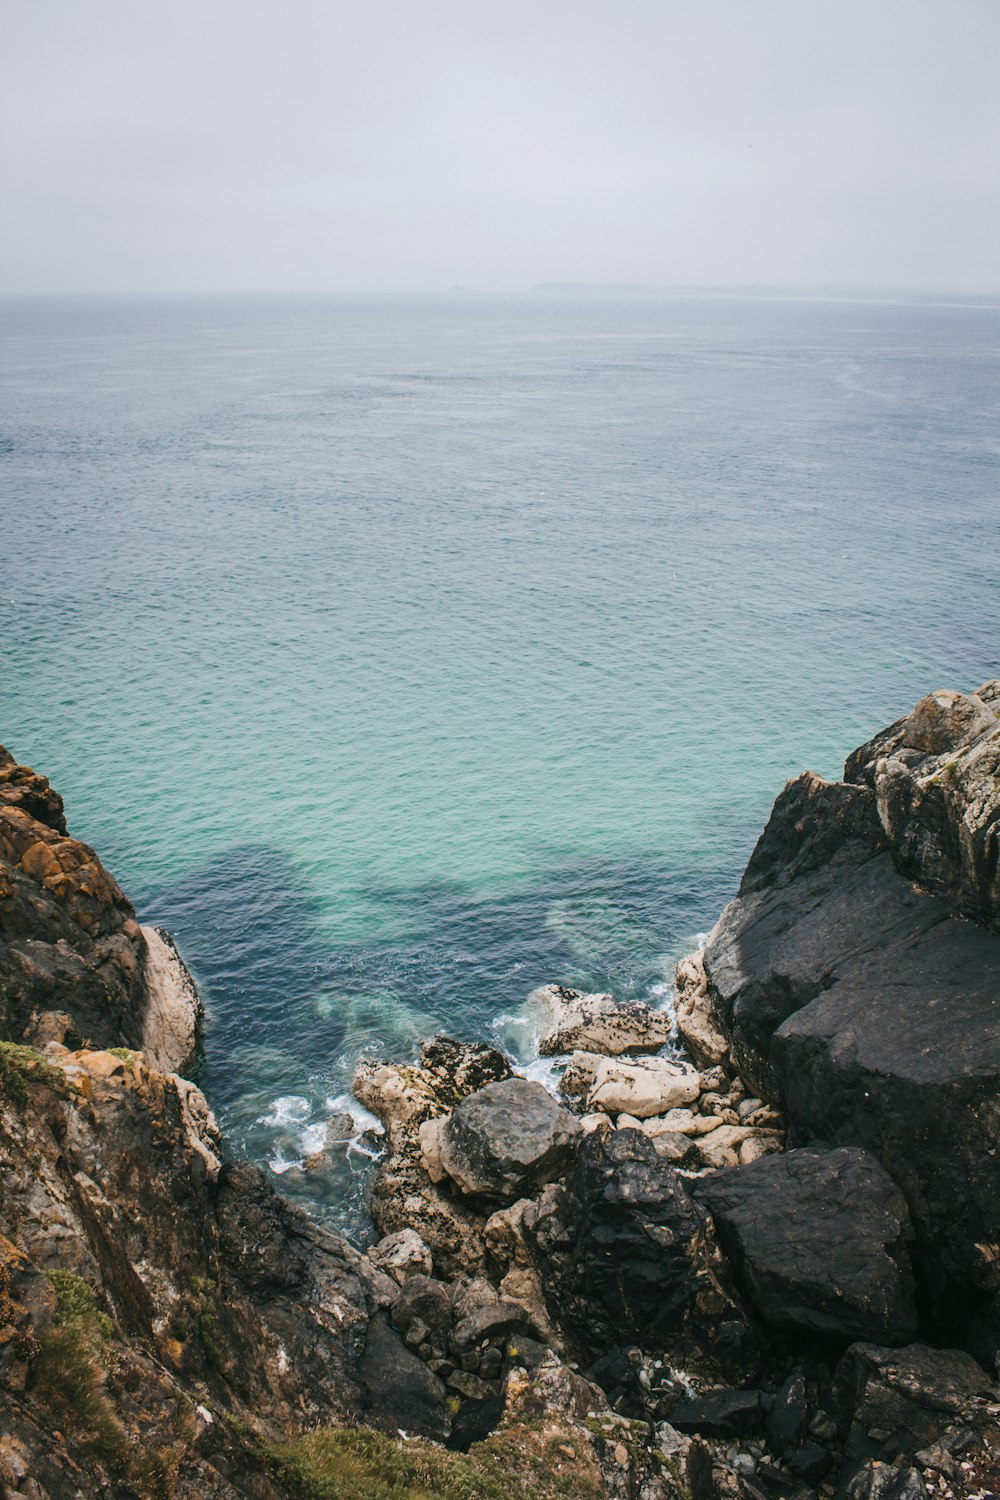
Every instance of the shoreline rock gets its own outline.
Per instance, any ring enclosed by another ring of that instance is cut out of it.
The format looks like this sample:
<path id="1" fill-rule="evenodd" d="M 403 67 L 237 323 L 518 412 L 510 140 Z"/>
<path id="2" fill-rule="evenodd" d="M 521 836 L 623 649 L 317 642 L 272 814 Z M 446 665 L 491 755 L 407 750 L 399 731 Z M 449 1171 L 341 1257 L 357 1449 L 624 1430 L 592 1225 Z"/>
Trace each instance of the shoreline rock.
<path id="1" fill-rule="evenodd" d="M 118 1494 L 115 1478 L 44 1375 L 45 1360 L 73 1345 L 131 1495 L 168 1464 L 177 1496 L 277 1500 L 288 1491 L 266 1446 L 336 1421 L 415 1433 L 463 1452 L 539 1453 L 533 1489 L 546 1500 L 561 1462 L 593 1500 L 885 1500 L 971 1500 L 999 1481 L 1000 1393 L 988 1369 L 1000 1273 L 996 1141 L 997 861 L 1000 683 L 971 695 L 935 694 L 849 759 L 843 784 L 805 775 L 788 785 L 707 948 L 677 966 L 677 1018 L 689 1057 L 680 1058 L 662 1012 L 548 985 L 530 999 L 549 1019 L 543 1053 L 566 1058 L 559 1098 L 515 1073 L 502 1052 L 437 1036 L 422 1046 L 418 1063 L 358 1065 L 355 1094 L 386 1126 L 370 1207 L 382 1240 L 362 1255 L 277 1196 L 258 1167 L 228 1160 L 205 1096 L 177 1073 L 198 1045 L 197 991 L 167 935 L 146 932 L 93 852 L 67 835 L 61 801 L 44 780 L 0 752 L 0 1213 L 0 1487 L 36 1500 Z"/>

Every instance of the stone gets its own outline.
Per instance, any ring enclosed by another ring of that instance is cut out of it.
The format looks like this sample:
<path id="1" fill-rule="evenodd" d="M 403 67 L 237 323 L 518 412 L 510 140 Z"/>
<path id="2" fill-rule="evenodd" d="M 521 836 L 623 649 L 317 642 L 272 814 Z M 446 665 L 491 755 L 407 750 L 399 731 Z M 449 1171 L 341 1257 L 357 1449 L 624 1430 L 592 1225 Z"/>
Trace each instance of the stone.
<path id="1" fill-rule="evenodd" d="M 576 1101 L 584 1100 L 593 1086 L 602 1057 L 597 1053 L 578 1051 L 572 1053 L 559 1082 L 559 1092 L 566 1098 Z"/>
<path id="2" fill-rule="evenodd" d="M 589 1135 L 580 1144 L 566 1186 L 550 1186 L 523 1212 L 523 1230 L 543 1283 L 549 1309 L 593 1357 L 626 1341 L 668 1347 L 696 1363 L 718 1359 L 735 1368 L 755 1358 L 756 1344 L 745 1317 L 733 1297 L 709 1216 L 692 1197 L 682 1176 L 661 1158 L 653 1141 L 640 1131 L 617 1130 L 605 1136 Z"/>
<path id="3" fill-rule="evenodd" d="M 814 1487 L 822 1481 L 831 1468 L 834 1461 L 830 1450 L 814 1442 L 806 1441 L 799 1446 L 784 1453 L 784 1462 L 786 1467 L 793 1476 Z"/>
<path id="4" fill-rule="evenodd" d="M 150 1066 L 164 1072 L 185 1074 L 195 1063 L 202 1038 L 204 1010 L 195 982 L 173 939 L 164 928 L 141 926 L 141 931 L 145 944 L 144 974 L 147 992 L 147 1000 L 143 1026 L 142 1049 Z"/>
<path id="5" fill-rule="evenodd" d="M 687 1104 L 698 1097 L 700 1091 L 698 1073 L 689 1067 L 660 1058 L 640 1060 L 630 1063 L 602 1058 L 595 1071 L 594 1081 L 586 1096 L 587 1110 L 599 1109 L 612 1114 L 626 1112 L 639 1119 L 662 1114 L 675 1107 Z"/>
<path id="6" fill-rule="evenodd" d="M 652 1139 L 658 1154 L 665 1160 L 676 1166 L 697 1165 L 699 1160 L 697 1143 L 689 1137 L 676 1132 L 658 1132 Z"/>
<path id="7" fill-rule="evenodd" d="M 662 1133 L 678 1133 L 690 1136 L 705 1135 L 717 1129 L 722 1122 L 714 1116 L 706 1116 L 684 1108 L 673 1108 L 662 1115 L 649 1118 L 642 1122 L 642 1129 L 653 1138 Z"/>
<path id="8" fill-rule="evenodd" d="M 364 1417 L 371 1424 L 419 1432 L 443 1441 L 451 1432 L 451 1420 L 447 1409 L 445 1384 L 432 1373 L 424 1362 L 402 1344 L 382 1320 L 376 1316 L 368 1326 L 368 1336 L 359 1363 L 359 1373 L 369 1393 L 369 1405 Z"/>
<path id="9" fill-rule="evenodd" d="M 694 1195 L 711 1210 L 722 1243 L 754 1308 L 770 1327 L 813 1333 L 904 1342 L 916 1329 L 912 1276 L 906 1252 L 912 1233 L 903 1195 L 873 1157 L 852 1147 L 830 1150 L 802 1148 L 700 1179 L 693 1187 Z"/>
<path id="10" fill-rule="evenodd" d="M 392 1306 L 392 1322 L 405 1336 L 414 1320 L 419 1320 L 428 1330 L 447 1329 L 451 1326 L 451 1308 L 447 1288 L 440 1282 L 423 1274 L 415 1273 L 406 1280 Z"/>
<path id="11" fill-rule="evenodd" d="M 461 1277 L 452 1283 L 449 1289 L 449 1298 L 453 1318 L 456 1323 L 485 1307 L 495 1306 L 500 1300 L 494 1287 L 482 1277 Z"/>
<path id="12" fill-rule="evenodd" d="M 843 1491 L 846 1500 L 928 1500 L 928 1491 L 919 1470 L 905 1465 L 890 1465 L 874 1460 L 866 1463 L 851 1477 Z"/>
<path id="13" fill-rule="evenodd" d="M 512 1335 L 519 1334 L 530 1336 L 539 1333 L 528 1311 L 517 1304 L 498 1300 L 492 1304 L 482 1306 L 466 1315 L 455 1325 L 452 1335 L 453 1348 L 458 1352 L 475 1348 L 483 1343 L 502 1342 Z"/>
<path id="14" fill-rule="evenodd" d="M 430 1277 L 433 1269 L 433 1259 L 430 1251 L 424 1242 L 413 1229 L 403 1229 L 382 1238 L 368 1253 L 371 1261 L 401 1285 L 415 1275 Z"/>
<path id="15" fill-rule="evenodd" d="M 352 1140 L 356 1132 L 356 1123 L 352 1114 L 346 1111 L 338 1111 L 328 1116 L 324 1124 L 324 1143 L 327 1148 L 341 1146 Z"/>
<path id="16" fill-rule="evenodd" d="M 739 1161 L 740 1165 L 749 1165 L 765 1156 L 781 1152 L 784 1148 L 784 1136 L 774 1131 L 755 1130 L 754 1133 L 741 1141 L 738 1148 Z"/>
<path id="17" fill-rule="evenodd" d="M 729 1057 L 729 1041 L 714 1021 L 702 953 L 698 951 L 687 956 L 678 963 L 675 973 L 677 1027 L 695 1061 L 702 1067 L 713 1067 Z"/>
<path id="18" fill-rule="evenodd" d="M 777 1453 L 783 1454 L 800 1444 L 807 1432 L 809 1415 L 806 1397 L 806 1383 L 804 1373 L 795 1370 L 783 1383 L 775 1395 L 772 1407 L 767 1416 L 765 1424 L 769 1443 Z"/>
<path id="19" fill-rule="evenodd" d="M 710 1391 L 674 1407 L 670 1414 L 670 1423 L 676 1430 L 712 1437 L 752 1437 L 761 1431 L 762 1413 L 759 1391 L 724 1388 Z"/>
<path id="20" fill-rule="evenodd" d="M 893 1349 L 860 1342 L 850 1347 L 836 1369 L 836 1384 L 842 1420 L 857 1423 L 864 1431 L 885 1434 L 880 1440 L 882 1456 L 894 1459 L 913 1456 L 917 1451 L 937 1441 L 950 1426 L 962 1425 L 974 1428 L 981 1425 L 987 1401 L 1000 1399 L 988 1375 L 969 1353 L 952 1349 L 932 1349 L 919 1343 Z"/>
<path id="21" fill-rule="evenodd" d="M 657 1052 L 671 1037 L 670 1017 L 639 1001 L 619 1002 L 610 994 L 587 994 L 553 983 L 534 991 L 527 1002 L 539 1013 L 540 1029 L 538 1049 L 541 1056 L 555 1056 L 582 1050 L 605 1055 Z"/>
<path id="22" fill-rule="evenodd" d="M 520 1077 L 490 1084 L 464 1099 L 445 1123 L 439 1138 L 440 1161 L 445 1171 L 463 1192 L 474 1196 L 512 1199 L 556 1177 L 568 1163 L 574 1144 L 583 1134 L 576 1119 L 558 1104 L 542 1085 Z"/>

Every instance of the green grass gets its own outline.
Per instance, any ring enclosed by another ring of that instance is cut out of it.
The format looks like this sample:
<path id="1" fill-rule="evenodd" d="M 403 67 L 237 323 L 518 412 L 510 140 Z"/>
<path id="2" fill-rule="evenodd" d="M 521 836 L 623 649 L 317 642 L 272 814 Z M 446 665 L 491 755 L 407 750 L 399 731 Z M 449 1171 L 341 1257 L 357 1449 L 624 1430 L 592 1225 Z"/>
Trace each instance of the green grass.
<path id="1" fill-rule="evenodd" d="M 46 1273 L 57 1294 L 57 1310 L 55 1320 L 57 1326 L 78 1323 L 94 1327 L 105 1338 L 114 1337 L 115 1329 L 112 1320 L 98 1307 L 96 1292 L 86 1281 L 68 1270 L 56 1269 Z"/>
<path id="2" fill-rule="evenodd" d="M 40 1083 L 66 1097 L 73 1088 L 63 1071 L 30 1047 L 10 1042 L 0 1042 L 0 1095 L 7 1097 L 16 1109 L 23 1110 L 28 1104 L 27 1082 Z"/>
<path id="3" fill-rule="evenodd" d="M 423 1440 L 400 1442 L 382 1433 L 361 1427 L 320 1429 L 270 1450 L 280 1484 L 297 1500 L 553 1500 L 564 1495 L 570 1500 L 594 1500 L 601 1494 L 591 1465 L 567 1460 L 567 1454 L 539 1433 L 506 1433 L 474 1447 L 467 1455 L 451 1452 Z"/>

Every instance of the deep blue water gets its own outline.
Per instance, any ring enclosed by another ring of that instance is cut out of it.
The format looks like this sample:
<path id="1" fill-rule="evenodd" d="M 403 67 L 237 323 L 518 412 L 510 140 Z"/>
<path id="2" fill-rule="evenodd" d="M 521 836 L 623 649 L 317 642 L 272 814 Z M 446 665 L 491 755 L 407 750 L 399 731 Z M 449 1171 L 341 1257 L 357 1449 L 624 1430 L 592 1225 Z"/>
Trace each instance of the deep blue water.
<path id="1" fill-rule="evenodd" d="M 0 397 L 2 740 L 64 791 L 73 832 L 95 844 L 142 914 L 173 929 L 205 988 L 211 1019 L 203 1081 L 236 1147 L 282 1168 L 314 1145 L 360 1054 L 406 1055 L 433 1029 L 518 1042 L 517 1013 L 530 989 L 551 979 L 664 998 L 673 959 L 718 915 L 784 779 L 807 766 L 832 776 L 855 745 L 940 684 L 968 689 L 999 672 L 1000 308 L 740 299 L 433 299 L 208 299 L 19 301 L 2 304 L 4 360 Z M 333 1222 L 357 1224 L 365 1159 L 353 1154 L 327 1179 L 282 1177 Z"/>

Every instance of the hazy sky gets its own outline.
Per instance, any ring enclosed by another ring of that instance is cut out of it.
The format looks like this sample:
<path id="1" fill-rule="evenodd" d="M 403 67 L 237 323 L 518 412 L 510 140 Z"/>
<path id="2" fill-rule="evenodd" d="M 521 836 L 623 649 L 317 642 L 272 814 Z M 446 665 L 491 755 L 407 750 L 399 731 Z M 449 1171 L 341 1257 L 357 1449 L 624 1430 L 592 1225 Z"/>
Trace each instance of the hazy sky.
<path id="1" fill-rule="evenodd" d="M 0 283 L 5 291 L 190 289 L 525 288 L 542 281 L 865 286 L 965 290 L 1000 289 L 1000 0 L 350 0 L 0 0 L 0 185 L 3 219 Z"/>

